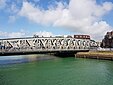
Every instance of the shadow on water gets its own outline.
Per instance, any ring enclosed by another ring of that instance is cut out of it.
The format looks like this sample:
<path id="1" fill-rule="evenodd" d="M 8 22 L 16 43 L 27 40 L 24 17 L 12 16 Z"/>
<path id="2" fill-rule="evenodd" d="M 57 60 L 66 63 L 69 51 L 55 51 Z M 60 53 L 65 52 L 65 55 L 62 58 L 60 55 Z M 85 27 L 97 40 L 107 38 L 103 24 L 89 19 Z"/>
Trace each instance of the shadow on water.
<path id="1" fill-rule="evenodd" d="M 74 53 L 67 52 L 61 53 L 63 52 L 60 52 L 53 54 L 58 57 L 64 58 L 69 57 L 75 57 L 75 53 L 76 55 L 75 51 Z"/>

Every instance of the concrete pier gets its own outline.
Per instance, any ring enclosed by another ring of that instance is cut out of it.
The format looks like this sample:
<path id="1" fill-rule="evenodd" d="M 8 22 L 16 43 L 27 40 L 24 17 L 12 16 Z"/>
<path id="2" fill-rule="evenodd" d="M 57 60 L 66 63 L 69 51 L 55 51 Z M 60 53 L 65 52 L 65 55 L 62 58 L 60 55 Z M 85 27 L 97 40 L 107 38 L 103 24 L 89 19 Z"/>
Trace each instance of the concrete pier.
<path id="1" fill-rule="evenodd" d="M 109 60 L 113 60 L 113 52 L 109 51 L 95 51 L 97 52 L 94 51 L 92 52 L 79 52 L 74 56 L 77 58 L 85 58 L 96 59 Z"/>

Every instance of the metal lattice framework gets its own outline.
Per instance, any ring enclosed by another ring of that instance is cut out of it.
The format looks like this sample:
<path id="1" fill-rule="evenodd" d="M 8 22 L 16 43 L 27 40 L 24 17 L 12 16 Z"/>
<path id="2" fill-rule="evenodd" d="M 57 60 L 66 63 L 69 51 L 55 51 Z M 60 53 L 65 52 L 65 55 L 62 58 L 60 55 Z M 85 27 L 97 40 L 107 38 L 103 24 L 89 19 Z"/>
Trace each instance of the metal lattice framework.
<path id="1" fill-rule="evenodd" d="M 35 38 L 31 37 L 33 38 L 24 38 L 20 39 L 22 38 L 15 39 L 17 38 L 7 39 L 1 39 L 0 42 L 0 53 L 20 52 L 42 52 L 47 51 L 45 52 L 54 51 L 67 51 L 65 50 L 69 51 L 74 50 L 74 51 L 79 50 L 89 50 L 91 46 L 96 46 L 98 45 L 94 42 L 89 41 L 91 40 L 86 39 L 82 39 L 68 38 L 52 38 L 54 37 L 50 38 L 52 37 L 47 38 L 41 37 L 43 38 Z"/>

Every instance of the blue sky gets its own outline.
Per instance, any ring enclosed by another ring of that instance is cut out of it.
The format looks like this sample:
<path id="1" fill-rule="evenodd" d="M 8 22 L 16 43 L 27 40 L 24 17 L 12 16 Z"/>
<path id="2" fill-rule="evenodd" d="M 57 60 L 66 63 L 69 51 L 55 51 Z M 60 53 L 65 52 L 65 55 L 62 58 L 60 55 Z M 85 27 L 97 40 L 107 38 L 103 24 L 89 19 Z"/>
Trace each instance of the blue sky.
<path id="1" fill-rule="evenodd" d="M 0 0 L 0 38 L 17 37 L 33 36 L 33 34 L 43 34 L 44 36 L 55 35 L 65 35 L 82 34 L 86 34 L 91 35 L 92 38 L 97 40 L 102 39 L 104 35 L 107 31 L 111 31 L 113 27 L 113 5 L 112 0 L 68 0 Z"/>

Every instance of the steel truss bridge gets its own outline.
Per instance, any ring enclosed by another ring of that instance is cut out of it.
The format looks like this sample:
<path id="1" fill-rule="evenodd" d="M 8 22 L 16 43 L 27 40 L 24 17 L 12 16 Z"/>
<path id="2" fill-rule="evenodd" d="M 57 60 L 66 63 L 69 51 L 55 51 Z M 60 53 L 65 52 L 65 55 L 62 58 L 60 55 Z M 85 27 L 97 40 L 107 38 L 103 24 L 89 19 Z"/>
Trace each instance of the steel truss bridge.
<path id="1" fill-rule="evenodd" d="M 32 37 L 29 37 L 25 38 L 14 38 L 4 39 L 0 39 L 0 55 L 11 54 L 29 53 L 48 53 L 63 52 L 71 52 L 86 51 L 90 51 L 88 50 L 92 47 L 96 47 L 98 46 L 97 43 L 92 41 L 88 39 L 82 39 L 68 38 L 64 38 L 48 37 L 40 37 L 36 38 Z"/>

